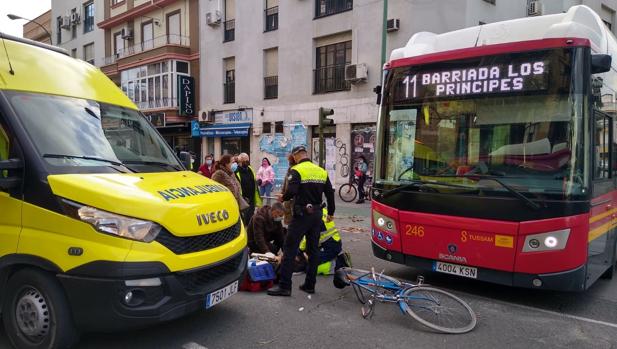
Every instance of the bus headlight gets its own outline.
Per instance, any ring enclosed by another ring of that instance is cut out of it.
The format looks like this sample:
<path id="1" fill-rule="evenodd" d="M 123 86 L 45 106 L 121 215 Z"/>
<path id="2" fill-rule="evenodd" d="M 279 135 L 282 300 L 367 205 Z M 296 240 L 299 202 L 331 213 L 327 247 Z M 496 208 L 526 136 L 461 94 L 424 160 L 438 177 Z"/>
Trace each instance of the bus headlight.
<path id="1" fill-rule="evenodd" d="M 525 239 L 525 243 L 521 252 L 551 251 L 558 250 L 563 250 L 566 246 L 570 232 L 570 228 L 551 232 L 544 233 L 528 235 Z"/>
<path id="2" fill-rule="evenodd" d="M 373 221 L 375 225 L 378 229 L 392 233 L 397 233 L 396 225 L 394 220 L 393 219 L 382 214 L 376 211 L 373 211 Z"/>
<path id="3" fill-rule="evenodd" d="M 161 226 L 153 222 L 128 217 L 112 213 L 87 206 L 82 206 L 77 210 L 77 214 L 81 220 L 90 224 L 98 231 L 104 233 L 118 236 L 129 239 L 145 242 L 150 242 L 154 240 L 161 230 Z"/>

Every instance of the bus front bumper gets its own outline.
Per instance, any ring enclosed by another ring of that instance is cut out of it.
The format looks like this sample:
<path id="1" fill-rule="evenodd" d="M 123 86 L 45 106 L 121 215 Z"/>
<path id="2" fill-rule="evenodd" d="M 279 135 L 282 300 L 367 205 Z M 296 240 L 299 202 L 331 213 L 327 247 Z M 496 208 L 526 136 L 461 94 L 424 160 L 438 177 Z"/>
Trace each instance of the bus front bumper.
<path id="1" fill-rule="evenodd" d="M 179 318 L 193 312 L 206 308 L 206 298 L 208 294 L 241 280 L 246 268 L 248 255 L 244 248 L 241 252 L 218 263 L 195 269 L 174 273 L 164 272 L 166 266 L 155 262 L 128 266 L 121 262 L 101 262 L 88 268 L 95 277 L 81 275 L 61 274 L 57 276 L 65 290 L 72 311 L 74 323 L 83 331 L 111 332 L 145 327 Z M 119 270 L 124 270 L 122 278 L 100 277 L 100 275 L 109 275 L 116 276 Z M 127 297 L 127 292 L 131 292 L 131 297 Z"/>
<path id="2" fill-rule="evenodd" d="M 477 280 L 510 286 L 526 288 L 563 291 L 584 291 L 586 288 L 586 266 L 583 265 L 578 268 L 562 272 L 543 274 L 534 274 L 510 272 L 477 267 Z M 410 255 L 406 255 L 400 252 L 385 249 L 378 245 L 372 242 L 372 247 L 374 255 L 379 258 L 396 263 L 407 265 L 418 269 L 432 271 L 435 260 Z M 540 286 L 536 286 L 538 282 L 534 286 L 534 280 L 540 280 Z"/>

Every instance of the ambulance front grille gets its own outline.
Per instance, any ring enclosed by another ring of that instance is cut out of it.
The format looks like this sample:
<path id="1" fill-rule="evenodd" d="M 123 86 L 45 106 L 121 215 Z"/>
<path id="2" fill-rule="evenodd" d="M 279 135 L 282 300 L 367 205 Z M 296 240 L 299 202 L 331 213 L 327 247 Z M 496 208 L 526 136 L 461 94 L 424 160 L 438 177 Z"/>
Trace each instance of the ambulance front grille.
<path id="1" fill-rule="evenodd" d="M 155 240 L 176 254 L 180 255 L 202 251 L 218 247 L 227 243 L 235 239 L 240 235 L 241 229 L 241 221 L 239 220 L 233 225 L 220 231 L 197 236 L 185 237 L 177 237 L 165 229 L 161 231 Z"/>
<path id="2" fill-rule="evenodd" d="M 179 273 L 176 275 L 177 279 L 183 286 L 187 293 L 192 294 L 200 293 L 200 292 L 216 283 L 221 279 L 237 272 L 242 268 L 241 264 L 243 260 L 244 254 L 241 253 L 228 260 L 214 266 L 200 270 L 183 273 Z"/>

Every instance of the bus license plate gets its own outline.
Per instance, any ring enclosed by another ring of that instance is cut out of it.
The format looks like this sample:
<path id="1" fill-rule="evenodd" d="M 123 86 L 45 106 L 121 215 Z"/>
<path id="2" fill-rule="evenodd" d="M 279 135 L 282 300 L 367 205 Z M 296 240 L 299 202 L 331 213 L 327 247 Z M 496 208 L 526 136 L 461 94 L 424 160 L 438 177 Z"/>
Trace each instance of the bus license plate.
<path id="1" fill-rule="evenodd" d="M 438 272 L 472 278 L 477 279 L 477 268 L 447 263 L 440 262 L 436 261 L 433 266 L 433 270 Z"/>
<path id="2" fill-rule="evenodd" d="M 238 292 L 238 281 L 237 281 L 223 288 L 213 292 L 207 295 L 206 300 L 206 308 L 209 308 L 221 302 L 230 297 Z"/>

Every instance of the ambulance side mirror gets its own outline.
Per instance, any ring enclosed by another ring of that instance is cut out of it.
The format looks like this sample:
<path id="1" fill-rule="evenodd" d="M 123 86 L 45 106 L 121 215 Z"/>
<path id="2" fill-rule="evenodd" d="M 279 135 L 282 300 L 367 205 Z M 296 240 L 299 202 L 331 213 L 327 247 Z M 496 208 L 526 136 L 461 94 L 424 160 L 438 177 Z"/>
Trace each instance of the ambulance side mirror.
<path id="1" fill-rule="evenodd" d="M 612 58 L 610 55 L 604 54 L 593 54 L 591 57 L 591 73 L 594 74 L 602 73 L 610 71 L 611 68 Z"/>
<path id="2" fill-rule="evenodd" d="M 23 164 L 22 160 L 18 159 L 9 159 L 0 161 L 0 190 L 7 190 L 15 188 L 21 186 L 22 178 L 18 176 L 9 176 L 10 172 L 8 171 L 20 170 L 23 168 Z"/>

